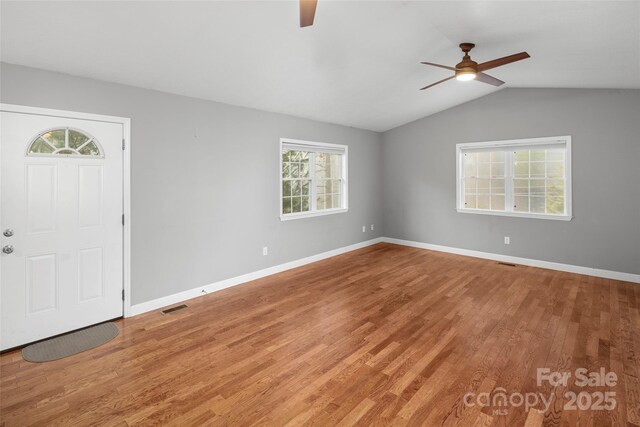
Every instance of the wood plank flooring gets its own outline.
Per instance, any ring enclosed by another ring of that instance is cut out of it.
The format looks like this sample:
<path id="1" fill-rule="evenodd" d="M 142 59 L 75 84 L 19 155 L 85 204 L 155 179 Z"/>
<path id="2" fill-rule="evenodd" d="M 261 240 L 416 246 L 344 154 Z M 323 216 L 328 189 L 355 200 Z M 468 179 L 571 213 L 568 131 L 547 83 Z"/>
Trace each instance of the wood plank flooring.
<path id="1" fill-rule="evenodd" d="M 23 362 L 18 350 L 0 355 L 0 424 L 8 426 L 49 425 L 305 425 L 552 426 L 603 425 L 640 426 L 640 285 L 529 267 L 501 265 L 491 261 L 387 244 L 379 244 L 189 301 L 188 308 L 165 316 L 156 312 L 118 321 L 121 336 L 101 347 L 63 360 L 41 364 Z M 542 393 L 556 397 L 545 414 L 516 407 L 464 405 L 466 393 L 492 393 L 500 386 L 508 393 Z M 579 388 L 571 380 L 567 386 L 536 385 L 536 369 L 548 367 L 553 371 L 571 371 L 583 367 L 595 372 L 601 367 L 618 375 L 616 386 Z M 615 410 L 565 410 L 565 391 L 615 392 Z"/>

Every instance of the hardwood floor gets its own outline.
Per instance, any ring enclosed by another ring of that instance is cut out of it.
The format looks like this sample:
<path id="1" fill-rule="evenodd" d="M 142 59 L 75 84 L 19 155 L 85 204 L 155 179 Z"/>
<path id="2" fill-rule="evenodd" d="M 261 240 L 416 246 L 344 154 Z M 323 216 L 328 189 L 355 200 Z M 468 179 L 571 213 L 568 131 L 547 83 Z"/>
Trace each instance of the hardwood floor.
<path id="1" fill-rule="evenodd" d="M 496 262 L 387 244 L 379 244 L 186 302 L 189 308 L 166 316 L 156 312 L 118 321 L 121 335 L 102 347 L 62 360 L 41 364 L 24 362 L 18 350 L 0 356 L 0 392 L 1 418 L 3 425 L 126 425 L 149 424 L 196 425 L 464 425 L 529 426 L 540 425 L 605 425 L 640 426 L 640 285 L 529 267 L 500 265 Z M 595 372 L 601 367 L 618 375 L 616 386 L 578 388 L 573 375 L 566 387 L 536 386 L 537 367 L 572 372 L 581 366 Z M 542 393 L 556 398 L 544 414 L 514 406 L 465 407 L 465 394 L 472 404 L 482 392 L 495 393 L 500 386 L 508 393 Z M 564 410 L 566 392 L 615 392 L 616 408 L 610 411 Z"/>

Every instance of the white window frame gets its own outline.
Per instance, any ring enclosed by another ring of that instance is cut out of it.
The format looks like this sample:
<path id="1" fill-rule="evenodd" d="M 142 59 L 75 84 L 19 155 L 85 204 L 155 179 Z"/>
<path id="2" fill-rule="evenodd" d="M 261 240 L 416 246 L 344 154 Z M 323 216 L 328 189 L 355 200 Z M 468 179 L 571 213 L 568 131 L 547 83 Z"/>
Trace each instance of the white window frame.
<path id="1" fill-rule="evenodd" d="M 348 212 L 348 146 L 344 145 L 326 143 L 286 138 L 280 138 L 279 151 L 279 166 L 278 170 L 279 178 L 279 212 L 280 220 L 284 221 L 328 215 L 340 213 Z M 310 153 L 309 166 L 310 194 L 310 210 L 306 212 L 283 214 L 283 205 L 282 188 L 283 184 L 282 169 L 282 161 L 283 147 L 286 145 L 295 145 L 303 148 L 307 148 Z M 342 207 L 322 210 L 316 210 L 317 199 L 315 180 L 315 156 L 313 151 L 322 151 L 323 148 L 343 152 L 343 156 L 341 176 L 341 203 Z"/>
<path id="2" fill-rule="evenodd" d="M 559 136 L 555 137 L 548 137 L 468 143 L 456 144 L 456 212 L 463 213 L 542 219 L 571 221 L 572 217 L 571 146 L 571 136 Z M 517 212 L 513 211 L 513 190 L 512 185 L 514 173 L 513 150 L 524 149 L 528 147 L 557 145 L 565 145 L 565 163 L 564 167 L 565 195 L 565 215 Z M 463 176 L 464 170 L 463 166 L 464 152 L 473 149 L 488 149 L 505 150 L 505 211 L 496 211 L 468 208 L 464 207 L 464 183 Z"/>

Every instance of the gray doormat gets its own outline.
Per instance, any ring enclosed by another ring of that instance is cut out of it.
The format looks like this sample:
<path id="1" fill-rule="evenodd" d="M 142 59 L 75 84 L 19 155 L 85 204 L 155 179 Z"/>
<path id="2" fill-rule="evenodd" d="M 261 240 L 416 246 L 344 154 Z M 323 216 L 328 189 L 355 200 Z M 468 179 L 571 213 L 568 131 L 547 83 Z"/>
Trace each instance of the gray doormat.
<path id="1" fill-rule="evenodd" d="M 119 334 L 119 330 L 116 324 L 112 322 L 107 322 L 63 335 L 47 340 L 36 343 L 23 348 L 22 355 L 25 360 L 31 362 L 44 362 L 56 360 L 76 354 L 102 345 L 113 339 Z"/>

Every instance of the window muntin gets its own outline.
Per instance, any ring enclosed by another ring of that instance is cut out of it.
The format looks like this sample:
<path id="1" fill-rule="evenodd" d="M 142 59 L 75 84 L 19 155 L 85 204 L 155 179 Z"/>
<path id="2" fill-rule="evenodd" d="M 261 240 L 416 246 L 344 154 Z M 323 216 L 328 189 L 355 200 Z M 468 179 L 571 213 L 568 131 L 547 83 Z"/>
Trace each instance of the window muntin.
<path id="1" fill-rule="evenodd" d="M 464 144 L 457 144 L 458 160 L 458 211 L 461 212 L 571 220 L 570 176 L 570 137 L 553 137 L 522 140 Z"/>
<path id="2" fill-rule="evenodd" d="M 346 181 L 347 159 L 347 147 L 342 145 L 328 144 L 294 140 L 281 139 L 281 202 L 280 215 L 282 220 L 310 216 L 314 216 L 332 213 L 343 212 L 347 210 L 347 190 Z"/>
<path id="3" fill-rule="evenodd" d="M 78 130 L 69 128 L 60 128 L 46 131 L 41 133 L 34 138 L 29 145 L 27 155 L 32 156 L 86 156 L 101 157 L 103 156 L 100 144 L 92 137 Z"/>

